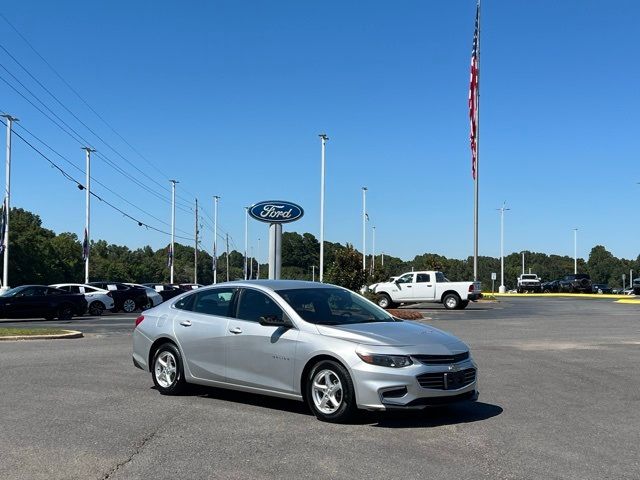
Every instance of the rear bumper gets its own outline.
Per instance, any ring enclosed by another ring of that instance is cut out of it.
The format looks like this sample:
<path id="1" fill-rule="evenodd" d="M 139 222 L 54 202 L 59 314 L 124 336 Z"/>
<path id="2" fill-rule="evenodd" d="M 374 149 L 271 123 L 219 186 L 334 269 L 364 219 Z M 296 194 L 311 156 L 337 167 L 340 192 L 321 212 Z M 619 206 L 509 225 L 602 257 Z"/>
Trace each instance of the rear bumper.
<path id="1" fill-rule="evenodd" d="M 483 298 L 483 294 L 480 292 L 476 292 L 478 293 L 472 293 L 468 294 L 468 300 L 475 301 L 479 300 L 479 299 Z"/>

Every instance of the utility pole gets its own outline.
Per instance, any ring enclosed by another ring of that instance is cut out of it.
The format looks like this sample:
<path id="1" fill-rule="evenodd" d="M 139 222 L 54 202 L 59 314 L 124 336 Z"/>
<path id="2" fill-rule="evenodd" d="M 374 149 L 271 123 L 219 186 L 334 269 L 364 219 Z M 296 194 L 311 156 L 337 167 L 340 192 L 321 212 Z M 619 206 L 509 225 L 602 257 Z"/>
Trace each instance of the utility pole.
<path id="1" fill-rule="evenodd" d="M 195 239 L 194 262 L 194 284 L 198 283 L 197 279 L 198 269 L 198 236 L 199 232 L 198 225 L 198 200 L 196 197 L 195 202 Z"/>
<path id="2" fill-rule="evenodd" d="M 226 237 L 226 281 L 228 282 L 230 278 L 229 273 L 229 236 L 227 232 Z"/>
<path id="3" fill-rule="evenodd" d="M 175 198 L 176 184 L 179 183 L 177 180 L 170 180 L 172 187 L 172 191 L 171 222 L 171 234 L 170 257 L 170 283 L 173 284 L 174 282 L 174 268 L 175 252 L 174 248 L 175 240 Z"/>
<path id="4" fill-rule="evenodd" d="M 260 244 L 261 240 L 259 236 L 258 238 L 258 244 L 256 257 L 257 265 L 257 273 L 256 278 L 259 279 L 260 279 L 260 259 L 259 261 L 260 253 Z"/>
<path id="5" fill-rule="evenodd" d="M 501 242 L 500 250 L 501 260 L 501 282 L 499 288 L 500 293 L 506 293 L 506 288 L 504 284 L 504 212 L 511 209 L 506 208 L 506 200 L 502 207 L 498 209 L 500 211 L 501 219 L 501 228 L 500 232 Z"/>
<path id="6" fill-rule="evenodd" d="M 89 147 L 82 147 L 86 155 L 86 172 L 85 191 L 86 197 L 85 232 L 83 243 L 83 253 L 85 264 L 85 278 L 84 283 L 89 284 L 90 244 L 90 201 L 91 197 L 90 190 L 90 163 L 91 153 L 97 151 Z"/>
<path id="7" fill-rule="evenodd" d="M 522 274 L 526 273 L 525 272 L 525 253 L 523 250 L 522 255 Z"/>
<path id="8" fill-rule="evenodd" d="M 375 268 L 375 236 L 376 228 L 374 225 L 372 228 L 372 257 L 371 272 L 373 275 Z"/>
<path id="9" fill-rule="evenodd" d="M 13 122 L 18 121 L 18 119 L 8 114 L 1 115 L 6 119 L 7 128 L 6 137 L 6 183 L 4 199 L 4 220 L 3 251 L 4 255 L 3 262 L 3 279 L 1 291 L 5 291 L 9 289 L 8 282 L 9 250 L 9 230 L 10 206 L 11 152 L 12 124 Z"/>
<path id="10" fill-rule="evenodd" d="M 249 268 L 249 280 L 253 279 L 253 269 L 254 257 L 253 246 L 250 246 Z"/>
<path id="11" fill-rule="evenodd" d="M 381 266 L 384 267 L 384 252 L 382 252 L 381 257 Z"/>
<path id="12" fill-rule="evenodd" d="M 366 197 L 367 187 L 363 185 L 362 190 L 363 205 L 362 214 L 362 229 L 363 261 L 362 267 L 364 272 L 366 273 L 366 219 L 367 215 L 366 210 Z"/>
<path id="13" fill-rule="evenodd" d="M 245 235 L 244 258 L 244 280 L 248 280 L 248 213 L 249 207 L 245 207 Z"/>
<path id="14" fill-rule="evenodd" d="M 315 265 L 312 265 L 312 281 L 315 282 L 315 267 L 316 269 Z"/>
<path id="15" fill-rule="evenodd" d="M 213 253 L 213 283 L 216 284 L 217 282 L 217 226 L 218 210 L 218 206 L 219 196 L 214 196 L 214 230 Z"/>
<path id="16" fill-rule="evenodd" d="M 319 271 L 319 281 L 323 283 L 324 261 L 324 206 L 325 184 L 325 156 L 326 142 L 328 138 L 326 134 L 320 134 L 321 142 L 321 178 L 320 201 L 320 248 Z"/>
<path id="17" fill-rule="evenodd" d="M 577 233 L 578 229 L 576 228 L 574 228 L 574 274 L 577 274 Z"/>

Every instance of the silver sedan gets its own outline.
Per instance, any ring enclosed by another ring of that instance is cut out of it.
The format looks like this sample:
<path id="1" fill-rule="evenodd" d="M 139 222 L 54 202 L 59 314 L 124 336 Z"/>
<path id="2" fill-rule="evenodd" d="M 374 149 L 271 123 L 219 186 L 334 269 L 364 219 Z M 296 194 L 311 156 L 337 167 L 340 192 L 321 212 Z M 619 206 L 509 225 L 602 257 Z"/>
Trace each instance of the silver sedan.
<path id="1" fill-rule="evenodd" d="M 477 368 L 465 344 L 452 335 L 418 322 L 399 320 L 363 297 L 340 287 L 310 282 L 281 280 L 259 280 L 244 282 L 227 282 L 185 293 L 147 311 L 137 319 L 133 337 L 133 361 L 136 366 L 151 373 L 156 388 L 163 394 L 178 394 L 190 383 L 218 387 L 305 401 L 319 419 L 332 422 L 346 422 L 358 409 L 381 410 L 400 408 L 421 408 L 432 405 L 477 399 Z"/>

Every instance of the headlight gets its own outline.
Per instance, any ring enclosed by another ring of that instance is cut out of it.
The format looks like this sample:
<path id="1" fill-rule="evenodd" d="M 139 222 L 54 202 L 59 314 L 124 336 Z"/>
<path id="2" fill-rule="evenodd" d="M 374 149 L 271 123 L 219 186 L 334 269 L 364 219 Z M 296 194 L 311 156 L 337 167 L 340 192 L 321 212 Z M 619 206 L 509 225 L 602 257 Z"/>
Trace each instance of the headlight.
<path id="1" fill-rule="evenodd" d="M 407 356 L 393 355 L 382 355 L 376 354 L 362 353 L 356 352 L 360 359 L 369 364 L 394 368 L 400 368 L 408 366 L 413 364 L 411 358 Z"/>

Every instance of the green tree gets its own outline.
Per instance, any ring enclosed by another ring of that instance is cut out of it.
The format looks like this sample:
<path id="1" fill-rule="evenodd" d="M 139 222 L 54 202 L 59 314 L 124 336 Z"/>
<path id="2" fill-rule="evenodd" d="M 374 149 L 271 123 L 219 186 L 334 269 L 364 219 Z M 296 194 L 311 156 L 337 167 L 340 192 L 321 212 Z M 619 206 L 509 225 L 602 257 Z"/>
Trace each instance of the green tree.
<path id="1" fill-rule="evenodd" d="M 349 289 L 353 291 L 359 291 L 361 287 L 365 284 L 365 280 L 366 276 L 362 269 L 362 256 L 354 249 L 352 245 L 347 244 L 345 248 L 335 253 L 333 262 L 329 266 L 325 279 L 326 282 L 341 286 Z"/>

